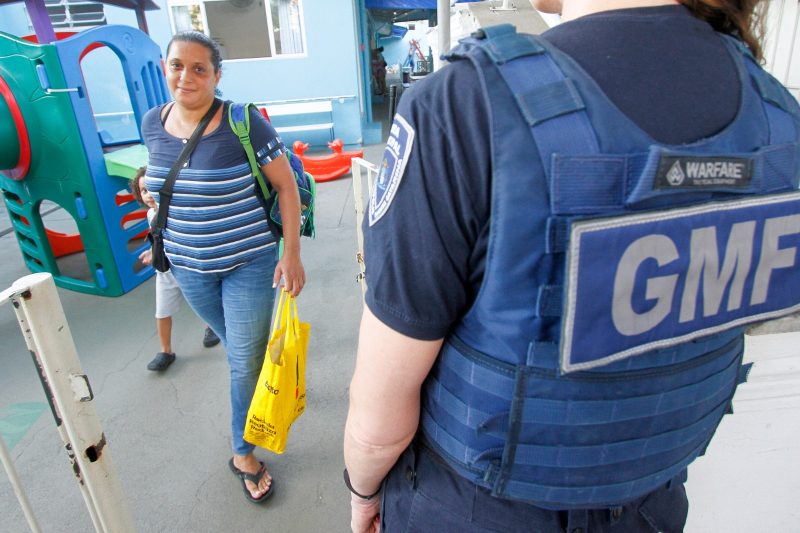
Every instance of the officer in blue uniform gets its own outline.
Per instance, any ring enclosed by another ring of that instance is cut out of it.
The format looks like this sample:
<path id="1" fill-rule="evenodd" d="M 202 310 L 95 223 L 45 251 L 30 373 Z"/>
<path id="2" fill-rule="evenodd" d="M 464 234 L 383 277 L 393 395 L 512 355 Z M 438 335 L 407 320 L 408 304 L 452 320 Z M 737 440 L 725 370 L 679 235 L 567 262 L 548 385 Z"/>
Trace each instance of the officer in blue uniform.
<path id="1" fill-rule="evenodd" d="M 688 465 L 705 450 L 745 373 L 742 368 L 743 326 L 800 310 L 800 142 L 800 109 L 788 92 L 759 66 L 760 49 L 749 28 L 756 2 L 569 0 L 531 0 L 539 10 L 561 13 L 563 23 L 538 37 L 519 35 L 509 25 L 482 29 L 450 52 L 450 65 L 416 85 L 403 98 L 393 124 L 364 229 L 368 287 L 345 435 L 345 483 L 352 492 L 352 531 L 579 532 L 682 531 L 688 508 L 683 486 Z"/>

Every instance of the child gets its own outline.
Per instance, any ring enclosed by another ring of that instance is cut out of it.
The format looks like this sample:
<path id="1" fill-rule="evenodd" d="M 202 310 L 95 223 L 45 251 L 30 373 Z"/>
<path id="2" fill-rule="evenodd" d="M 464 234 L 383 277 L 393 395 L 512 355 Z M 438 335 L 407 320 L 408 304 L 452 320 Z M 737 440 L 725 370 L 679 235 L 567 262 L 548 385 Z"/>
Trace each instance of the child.
<path id="1" fill-rule="evenodd" d="M 172 317 L 178 310 L 183 296 L 172 272 L 160 272 L 156 271 L 156 321 L 161 351 L 157 353 L 154 359 L 148 363 L 147 368 L 152 371 L 164 371 L 175 359 L 175 354 L 171 348 Z M 147 214 L 148 223 L 152 223 L 156 213 L 156 203 L 146 188 L 144 179 L 145 167 L 141 167 L 130 181 L 130 188 L 136 200 L 149 208 Z M 212 347 L 220 342 L 219 337 L 206 325 L 203 343 L 204 347 Z M 148 265 L 152 263 L 152 253 L 149 249 L 140 254 L 139 259 L 143 264 Z"/>

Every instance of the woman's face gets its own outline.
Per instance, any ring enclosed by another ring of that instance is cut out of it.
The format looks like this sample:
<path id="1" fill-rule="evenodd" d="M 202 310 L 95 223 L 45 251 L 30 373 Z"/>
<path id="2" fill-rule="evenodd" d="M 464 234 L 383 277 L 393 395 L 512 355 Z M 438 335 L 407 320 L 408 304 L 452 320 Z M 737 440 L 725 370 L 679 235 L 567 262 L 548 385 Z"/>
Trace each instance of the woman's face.
<path id="1" fill-rule="evenodd" d="M 220 71 L 215 72 L 211 59 L 211 51 L 204 46 L 195 42 L 175 41 L 171 45 L 167 59 L 166 70 L 166 75 L 168 87 L 177 105 L 192 109 L 207 107 L 214 98 L 214 91 L 220 78 Z"/>

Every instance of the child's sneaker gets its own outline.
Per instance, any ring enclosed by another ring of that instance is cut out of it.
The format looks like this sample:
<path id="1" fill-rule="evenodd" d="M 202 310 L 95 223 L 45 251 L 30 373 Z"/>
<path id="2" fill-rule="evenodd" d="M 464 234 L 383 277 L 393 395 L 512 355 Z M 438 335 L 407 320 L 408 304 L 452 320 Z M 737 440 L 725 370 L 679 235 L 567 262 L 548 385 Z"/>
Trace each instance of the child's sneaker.
<path id="1" fill-rule="evenodd" d="M 212 347 L 220 343 L 220 339 L 210 327 L 206 327 L 203 339 L 203 345 L 208 348 Z"/>
<path id="2" fill-rule="evenodd" d="M 173 353 L 158 352 L 152 361 L 148 362 L 147 369 L 153 371 L 162 371 L 166 369 L 175 361 L 176 355 Z"/>

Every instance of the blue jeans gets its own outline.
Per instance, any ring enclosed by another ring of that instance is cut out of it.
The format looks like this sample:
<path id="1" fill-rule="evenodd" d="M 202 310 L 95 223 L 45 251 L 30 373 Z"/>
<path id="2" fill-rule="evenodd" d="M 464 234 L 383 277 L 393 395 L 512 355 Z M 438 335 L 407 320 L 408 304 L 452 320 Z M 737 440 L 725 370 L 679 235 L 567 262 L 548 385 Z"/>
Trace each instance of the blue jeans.
<path id="1" fill-rule="evenodd" d="M 275 291 L 272 287 L 273 274 L 277 262 L 276 251 L 273 246 L 264 255 L 230 271 L 219 273 L 201 273 L 177 267 L 171 269 L 187 302 L 197 314 L 219 337 L 226 350 L 230 369 L 232 421 L 232 444 L 235 455 L 248 455 L 255 447 L 244 441 L 243 436 L 247 413 L 263 362 L 269 334 Z"/>
<path id="2" fill-rule="evenodd" d="M 651 493 L 619 507 L 579 511 L 550 511 L 527 503 L 496 498 L 486 490 L 459 476 L 443 462 L 441 458 L 423 444 L 414 442 L 400 457 L 384 481 L 381 508 L 381 531 L 387 533 L 424 533 L 434 531 L 440 532 L 477 533 L 497 532 L 508 533 L 678 533 L 682 531 L 688 512 L 688 503 L 682 481 L 675 480 Z"/>

